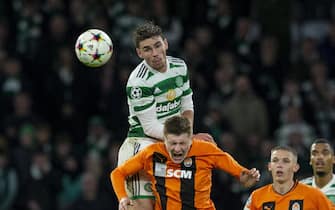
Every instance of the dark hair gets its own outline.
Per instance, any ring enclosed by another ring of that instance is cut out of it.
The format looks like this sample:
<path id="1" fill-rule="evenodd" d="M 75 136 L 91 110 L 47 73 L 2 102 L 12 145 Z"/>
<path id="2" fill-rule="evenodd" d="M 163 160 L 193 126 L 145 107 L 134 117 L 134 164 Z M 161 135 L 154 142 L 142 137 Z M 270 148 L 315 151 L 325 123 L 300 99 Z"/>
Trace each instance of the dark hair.
<path id="1" fill-rule="evenodd" d="M 331 145 L 330 141 L 324 138 L 319 138 L 315 139 L 315 141 L 311 144 L 322 143 L 323 143 Z"/>
<path id="2" fill-rule="evenodd" d="M 148 21 L 138 26 L 133 33 L 133 41 L 137 49 L 139 47 L 139 43 L 144 40 L 155 36 L 161 36 L 164 40 L 164 38 L 161 27 L 157 25 L 155 25 L 152 21 Z"/>
<path id="3" fill-rule="evenodd" d="M 192 129 L 190 121 L 186 117 L 180 116 L 174 116 L 170 118 L 169 118 L 165 121 L 164 130 L 164 135 L 172 134 L 177 135 L 186 134 L 191 135 L 192 133 Z"/>
<path id="4" fill-rule="evenodd" d="M 275 147 L 271 149 L 271 154 L 275 151 L 281 150 L 290 152 L 297 158 L 298 158 L 298 154 L 296 150 L 293 148 L 289 146 L 283 145 L 279 145 L 281 146 L 275 146 Z"/>
<path id="5" fill-rule="evenodd" d="M 324 138 L 318 138 L 314 140 L 314 142 L 310 145 L 317 144 L 328 144 L 330 147 L 332 151 L 333 152 L 334 152 L 334 148 L 331 142 L 328 140 Z"/>

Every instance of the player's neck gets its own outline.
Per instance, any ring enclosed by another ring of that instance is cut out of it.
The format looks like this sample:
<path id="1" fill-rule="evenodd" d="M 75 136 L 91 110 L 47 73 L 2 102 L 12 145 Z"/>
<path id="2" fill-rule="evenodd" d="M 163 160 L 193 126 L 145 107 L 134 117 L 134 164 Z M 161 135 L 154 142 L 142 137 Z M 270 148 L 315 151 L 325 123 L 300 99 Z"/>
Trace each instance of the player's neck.
<path id="1" fill-rule="evenodd" d="M 326 185 L 332 180 L 333 176 L 333 174 L 331 173 L 329 173 L 324 176 L 320 176 L 316 175 L 314 176 L 315 178 L 315 183 L 318 188 L 322 188 Z"/>
<path id="2" fill-rule="evenodd" d="M 167 67 L 166 66 L 162 68 L 157 70 L 158 71 L 161 73 L 165 73 L 167 71 Z"/>
<path id="3" fill-rule="evenodd" d="M 283 195 L 290 191 L 294 186 L 295 185 L 295 181 L 294 180 L 290 180 L 290 181 L 283 183 L 274 182 L 273 185 L 273 187 L 274 191 L 278 193 L 279 194 Z"/>

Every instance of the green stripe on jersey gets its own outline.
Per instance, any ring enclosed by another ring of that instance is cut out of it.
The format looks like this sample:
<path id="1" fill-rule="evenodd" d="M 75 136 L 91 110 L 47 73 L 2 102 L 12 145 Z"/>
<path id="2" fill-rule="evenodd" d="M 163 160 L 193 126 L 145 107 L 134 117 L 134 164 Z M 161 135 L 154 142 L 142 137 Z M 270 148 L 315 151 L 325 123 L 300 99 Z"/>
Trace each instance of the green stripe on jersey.
<path id="1" fill-rule="evenodd" d="M 189 88 L 183 92 L 183 96 L 184 96 L 188 95 L 192 93 L 192 89 L 190 88 Z"/>
<path id="2" fill-rule="evenodd" d="M 329 200 L 331 200 L 334 205 L 335 203 L 335 195 L 325 195 L 327 196 Z"/>
<path id="3" fill-rule="evenodd" d="M 172 111 L 171 111 L 167 113 L 166 113 L 163 115 L 158 116 L 158 119 L 163 119 L 161 118 L 169 117 L 179 112 L 180 110 L 181 109 L 177 109 Z"/>
<path id="4" fill-rule="evenodd" d="M 185 82 L 185 80 L 188 81 L 187 77 L 179 75 L 179 76 L 169 78 L 162 81 L 156 84 L 155 87 L 160 89 L 162 92 L 159 94 L 166 92 L 171 89 L 174 89 L 179 88 L 183 86 Z"/>
<path id="5" fill-rule="evenodd" d="M 151 96 L 153 95 L 153 89 L 148 87 L 126 87 L 126 89 L 127 97 L 133 99 L 134 97 L 133 92 L 134 88 L 139 88 L 141 91 L 141 95 L 139 97 L 141 98 Z"/>
<path id="6" fill-rule="evenodd" d="M 143 105 L 144 106 L 136 106 L 134 107 L 134 111 L 139 112 L 149 108 L 150 107 L 156 102 L 152 101 L 151 103 Z"/>
<path id="7" fill-rule="evenodd" d="M 171 69 L 174 68 L 182 67 L 185 65 L 179 64 L 170 63 L 170 67 Z"/>
<path id="8" fill-rule="evenodd" d="M 140 127 L 130 127 L 130 128 L 127 135 L 129 137 L 146 137 L 146 136 L 142 127 L 138 126 Z"/>

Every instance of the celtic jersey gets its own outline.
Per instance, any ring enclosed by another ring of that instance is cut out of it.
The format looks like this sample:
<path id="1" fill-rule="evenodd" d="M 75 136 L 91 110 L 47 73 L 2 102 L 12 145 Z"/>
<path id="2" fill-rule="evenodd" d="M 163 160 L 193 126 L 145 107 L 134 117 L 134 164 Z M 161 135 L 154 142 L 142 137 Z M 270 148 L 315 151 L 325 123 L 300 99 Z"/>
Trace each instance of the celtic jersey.
<path id="1" fill-rule="evenodd" d="M 333 177 L 329 183 L 322 188 L 319 189 L 334 203 L 335 205 L 335 177 L 333 173 Z M 317 187 L 315 183 L 315 181 L 314 177 L 309 177 L 299 181 L 301 182 L 308 185 L 315 187 Z"/>
<path id="2" fill-rule="evenodd" d="M 130 126 L 128 134 L 128 137 L 146 137 L 137 115 L 145 112 L 155 106 L 158 121 L 163 123 L 168 118 L 175 115 L 180 114 L 182 101 L 185 96 L 189 96 L 192 94 L 186 65 L 184 61 L 178 58 L 167 56 L 167 72 L 162 73 L 152 68 L 143 60 L 130 75 L 127 84 L 126 90 L 129 109 L 129 116 L 128 121 Z"/>

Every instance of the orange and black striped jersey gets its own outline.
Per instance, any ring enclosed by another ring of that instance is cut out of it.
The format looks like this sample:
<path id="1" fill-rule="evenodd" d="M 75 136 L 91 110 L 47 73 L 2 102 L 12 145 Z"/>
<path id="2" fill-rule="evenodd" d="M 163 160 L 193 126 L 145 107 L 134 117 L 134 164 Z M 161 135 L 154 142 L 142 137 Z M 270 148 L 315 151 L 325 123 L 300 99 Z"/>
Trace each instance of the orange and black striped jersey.
<path id="1" fill-rule="evenodd" d="M 111 178 L 114 190 L 119 200 L 127 196 L 124 184 L 125 178 L 143 169 L 150 175 L 153 185 L 152 187 L 156 198 L 155 210 L 214 210 L 214 205 L 210 198 L 212 170 L 216 168 L 223 170 L 238 179 L 242 171 L 247 169 L 243 167 L 229 154 L 223 151 L 213 144 L 208 142 L 198 140 L 194 140 L 189 152 L 183 163 L 177 164 L 172 162 L 166 149 L 164 143 L 156 143 L 149 146 L 141 151 L 136 155 L 114 170 L 111 174 Z"/>
<path id="2" fill-rule="evenodd" d="M 296 182 L 294 186 L 290 191 L 283 195 L 278 193 L 274 191 L 272 184 L 270 184 L 253 191 L 245 205 L 244 210 L 327 210 L 334 209 L 331 203 L 323 193 L 319 190 L 310 186 L 297 182 Z"/>

